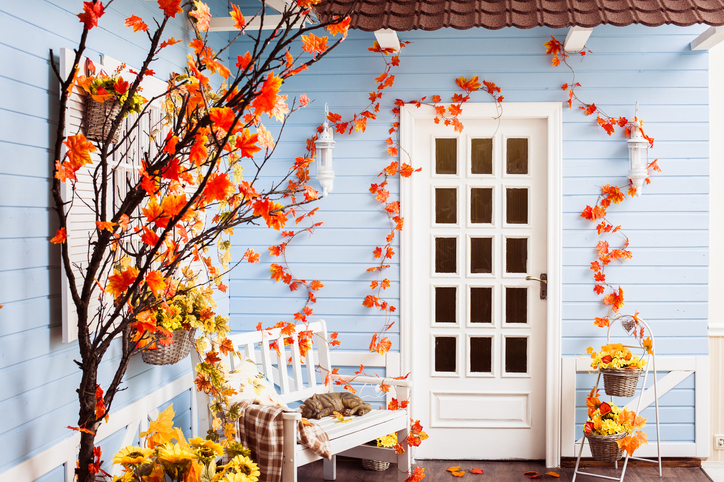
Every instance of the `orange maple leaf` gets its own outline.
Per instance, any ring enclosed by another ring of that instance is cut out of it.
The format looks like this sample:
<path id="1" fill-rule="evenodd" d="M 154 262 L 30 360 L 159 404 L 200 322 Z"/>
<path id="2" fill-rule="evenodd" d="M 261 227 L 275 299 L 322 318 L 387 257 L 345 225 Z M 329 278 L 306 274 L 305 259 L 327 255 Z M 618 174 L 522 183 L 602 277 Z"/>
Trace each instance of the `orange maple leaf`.
<path id="1" fill-rule="evenodd" d="M 133 27 L 133 32 L 142 31 L 147 31 L 149 27 L 141 18 L 135 15 L 132 15 L 125 20 L 124 25 L 128 27 Z"/>
<path id="2" fill-rule="evenodd" d="M 84 23 L 84 28 L 88 30 L 98 25 L 98 19 L 105 13 L 103 4 L 99 1 L 96 3 L 85 1 L 83 4 L 83 8 L 84 12 L 80 14 L 77 14 L 77 16 L 80 20 L 80 22 Z"/>
<path id="3" fill-rule="evenodd" d="M 623 290 L 619 285 L 618 289 L 609 294 L 604 297 L 604 303 L 608 305 L 612 305 L 612 311 L 617 312 L 624 305 L 624 301 Z"/>
<path id="4" fill-rule="evenodd" d="M 51 241 L 49 242 L 56 244 L 64 243 L 65 242 L 67 238 L 67 234 L 66 229 L 65 227 L 58 229 L 55 236 L 49 240 Z"/>
<path id="5" fill-rule="evenodd" d="M 378 344 L 376 348 L 376 351 L 381 355 L 383 355 L 390 351 L 391 346 L 391 342 L 387 337 L 383 337 Z"/>
<path id="6" fill-rule="evenodd" d="M 212 173 L 203 192 L 208 202 L 212 202 L 216 200 L 220 201 L 225 199 L 229 193 L 233 191 L 235 186 L 231 181 L 226 173 Z"/>
<path id="7" fill-rule="evenodd" d="M 270 72 L 265 80 L 259 93 L 252 102 L 252 107 L 256 109 L 257 114 L 268 113 L 272 111 L 275 107 L 277 94 L 282 83 L 282 79 Z"/>
<path id="8" fill-rule="evenodd" d="M 157 270 L 153 270 L 145 277 L 145 281 L 149 288 L 156 297 L 166 289 L 167 285 L 166 281 L 163 275 Z"/>
<path id="9" fill-rule="evenodd" d="M 81 167 L 92 162 L 90 154 L 98 149 L 80 133 L 69 137 L 64 142 L 64 143 L 68 149 L 67 153 L 69 165 L 73 171 L 77 171 Z"/>
<path id="10" fill-rule="evenodd" d="M 220 129 L 226 132 L 229 132 L 234 121 L 235 117 L 233 110 L 229 107 L 223 107 L 221 108 L 215 107 L 210 110 L 209 115 L 210 118 L 213 123 L 213 127 Z"/>
<path id="11" fill-rule="evenodd" d="M 470 472 L 474 474 L 484 474 L 484 471 L 480 469 L 476 468 L 472 468 Z"/>
<path id="12" fill-rule="evenodd" d="M 106 222 L 96 221 L 95 223 L 99 231 L 105 230 L 109 232 L 113 232 L 113 228 L 117 224 L 113 222 Z"/>
<path id="13" fill-rule="evenodd" d="M 467 92 L 471 92 L 480 89 L 481 85 L 478 79 L 478 76 L 474 76 L 468 80 L 464 76 L 460 76 L 462 77 L 456 78 L 456 82 L 459 87 Z"/>
<path id="14" fill-rule="evenodd" d="M 186 193 L 183 194 L 166 196 L 163 200 L 161 204 L 161 209 L 167 217 L 174 217 L 178 215 L 185 206 L 187 202 Z"/>
<path id="15" fill-rule="evenodd" d="M 181 0 L 158 0 L 158 4 L 160 8 L 164 11 L 164 16 L 173 18 L 178 13 L 184 13 L 180 5 Z"/>
<path id="16" fill-rule="evenodd" d="M 260 255 L 253 250 L 254 249 L 249 248 L 244 254 L 241 259 L 246 259 L 250 263 L 256 263 L 260 262 Z"/>
<path id="17" fill-rule="evenodd" d="M 194 143 L 191 148 L 189 155 L 189 159 L 193 162 L 198 166 L 202 164 L 206 159 L 208 154 L 206 146 L 208 140 L 207 136 L 203 135 L 198 135 Z"/>
<path id="18" fill-rule="evenodd" d="M 340 33 L 343 35 L 343 38 L 346 38 L 351 20 L 350 16 L 346 16 L 343 20 L 340 21 L 341 17 L 336 18 L 335 21 L 339 21 L 338 23 L 331 24 L 326 27 L 330 34 L 334 36 Z"/>
<path id="19" fill-rule="evenodd" d="M 139 270 L 135 267 L 131 266 L 122 271 L 115 270 L 113 275 L 109 276 L 107 285 L 105 289 L 106 292 L 117 298 L 134 283 L 138 275 Z"/>
<path id="20" fill-rule="evenodd" d="M 281 265 L 274 263 L 270 265 L 271 278 L 278 282 L 279 281 L 283 278 L 284 274 L 284 269 Z"/>
<path id="21" fill-rule="evenodd" d="M 322 53 L 328 48 L 327 44 L 328 36 L 319 37 L 312 33 L 308 35 L 302 35 L 302 50 L 307 52 L 316 56 L 317 53 Z"/>
<path id="22" fill-rule="evenodd" d="M 256 133 L 251 134 L 249 129 L 244 129 L 237 137 L 235 143 L 236 148 L 241 150 L 242 157 L 253 158 L 255 153 L 261 150 L 257 143 L 258 141 L 258 134 Z"/>
<path id="23" fill-rule="evenodd" d="M 232 9 L 230 16 L 234 19 L 235 27 L 239 30 L 244 30 L 246 24 L 245 19 L 240 10 L 239 7 L 232 3 L 231 5 Z"/>

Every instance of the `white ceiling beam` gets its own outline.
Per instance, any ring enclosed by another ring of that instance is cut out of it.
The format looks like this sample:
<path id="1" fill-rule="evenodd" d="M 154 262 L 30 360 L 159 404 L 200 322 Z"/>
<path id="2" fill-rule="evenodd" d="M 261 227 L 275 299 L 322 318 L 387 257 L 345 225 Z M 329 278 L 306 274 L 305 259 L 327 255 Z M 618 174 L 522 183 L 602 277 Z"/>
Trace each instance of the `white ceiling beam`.
<path id="1" fill-rule="evenodd" d="M 716 45 L 724 41 L 724 27 L 710 27 L 690 43 L 691 50 L 709 50 Z"/>
<path id="2" fill-rule="evenodd" d="M 587 28 L 574 26 L 569 28 L 564 44 L 564 50 L 567 52 L 577 52 L 583 50 L 592 32 L 593 28 Z"/>
<path id="3" fill-rule="evenodd" d="M 275 10 L 280 13 L 283 13 L 285 9 L 289 4 L 289 1 L 285 0 L 265 0 L 265 5 Z"/>
<path id="4" fill-rule="evenodd" d="M 237 31 L 234 19 L 230 17 L 212 17 L 210 20 L 209 32 L 218 32 Z M 273 30 L 277 28 L 282 19 L 283 15 L 266 15 L 264 18 L 264 24 L 262 30 Z M 246 29 L 251 30 L 258 30 L 261 23 L 261 16 L 257 16 L 247 23 Z M 293 27 L 301 26 L 304 20 L 299 20 Z"/>
<path id="5" fill-rule="evenodd" d="M 374 32 L 377 41 L 380 47 L 384 49 L 392 49 L 396 52 L 400 51 L 401 46 L 396 31 L 389 29 L 381 29 Z"/>

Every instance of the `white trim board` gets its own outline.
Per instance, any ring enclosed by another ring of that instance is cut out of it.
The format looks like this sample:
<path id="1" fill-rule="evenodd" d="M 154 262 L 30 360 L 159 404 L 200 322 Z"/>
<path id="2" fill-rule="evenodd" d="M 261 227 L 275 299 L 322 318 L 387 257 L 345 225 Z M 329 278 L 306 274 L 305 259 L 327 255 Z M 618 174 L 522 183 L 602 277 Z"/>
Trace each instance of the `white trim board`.
<path id="1" fill-rule="evenodd" d="M 504 104 L 503 119 L 545 119 L 547 123 L 548 214 L 547 223 L 548 293 L 546 347 L 546 467 L 556 467 L 560 465 L 561 451 L 561 383 L 562 257 L 562 103 L 514 103 Z M 412 372 L 414 386 L 414 371 L 412 365 L 412 335 L 414 294 L 410 283 L 402 283 L 400 296 L 401 334 L 401 360 L 403 373 Z M 412 152 L 416 121 L 435 119 L 435 111 L 430 105 L 417 108 L 413 105 L 407 104 L 400 109 L 400 143 L 403 151 Z M 401 234 L 400 249 L 401 279 L 405 279 L 405 273 L 409 274 L 414 262 L 412 256 L 415 240 L 403 230 Z M 464 124 L 466 119 L 479 118 L 491 118 L 497 115 L 495 103 L 474 103 L 465 105 L 460 120 Z M 414 202 L 412 188 L 408 185 L 415 182 L 414 176 L 401 182 L 400 191 L 402 217 L 408 216 Z"/>

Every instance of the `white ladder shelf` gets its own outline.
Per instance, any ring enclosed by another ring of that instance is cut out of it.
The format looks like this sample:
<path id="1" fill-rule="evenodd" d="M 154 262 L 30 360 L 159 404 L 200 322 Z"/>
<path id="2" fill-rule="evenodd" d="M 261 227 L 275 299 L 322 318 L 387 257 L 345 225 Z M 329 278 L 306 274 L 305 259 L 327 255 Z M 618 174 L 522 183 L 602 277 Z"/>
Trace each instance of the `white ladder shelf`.
<path id="1" fill-rule="evenodd" d="M 653 381 L 655 410 L 656 432 L 657 459 L 634 457 L 626 453 L 619 477 L 605 475 L 579 470 L 582 453 L 587 439 L 584 435 L 581 440 L 572 481 L 574 482 L 579 474 L 587 476 L 613 480 L 623 482 L 629 459 L 639 460 L 651 462 L 658 462 L 659 477 L 663 477 L 661 454 L 659 413 L 657 379 L 654 335 L 649 326 L 645 321 L 637 317 L 638 322 L 647 330 L 651 339 L 651 353 L 641 346 L 623 345 L 627 348 L 643 349 L 643 356 L 646 360 L 646 365 L 635 412 L 638 416 L 642 401 L 650 368 L 653 370 Z M 610 344 L 611 329 L 615 322 L 619 321 L 623 329 L 629 336 L 633 335 L 638 327 L 632 315 L 616 315 L 610 319 L 607 334 L 607 344 Z M 599 369 L 593 393 L 597 391 L 601 378 L 601 373 Z M 618 469 L 618 461 L 615 461 L 615 468 Z M 614 396 L 610 396 L 611 402 Z"/>

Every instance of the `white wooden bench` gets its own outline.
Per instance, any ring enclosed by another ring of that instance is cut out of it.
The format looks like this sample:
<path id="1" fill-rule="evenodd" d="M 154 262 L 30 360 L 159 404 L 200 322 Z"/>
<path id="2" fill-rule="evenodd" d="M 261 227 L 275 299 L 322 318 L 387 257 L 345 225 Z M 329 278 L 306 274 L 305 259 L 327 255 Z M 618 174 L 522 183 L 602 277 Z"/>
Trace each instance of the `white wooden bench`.
<path id="1" fill-rule="evenodd" d="M 314 333 L 313 349 L 302 359 L 296 341 L 296 334 L 291 336 L 296 342 L 285 347 L 280 329 L 259 331 L 230 335 L 235 347 L 245 359 L 251 359 L 278 389 L 282 398 L 286 403 L 301 402 L 315 394 L 333 392 L 334 383 L 325 384 L 317 379 L 317 367 L 323 380 L 328 372 L 331 380 L 379 385 L 384 384 L 395 387 L 398 400 L 408 400 L 412 384 L 407 380 L 361 376 L 342 376 L 333 374 L 326 328 L 324 320 L 308 323 L 308 329 Z M 409 433 L 410 420 L 408 410 L 374 410 L 361 417 L 352 416 L 352 422 L 340 423 L 333 417 L 326 417 L 318 422 L 330 437 L 332 460 L 324 460 L 324 480 L 336 480 L 336 455 L 397 463 L 398 478 L 401 482 L 407 478 L 411 463 L 409 447 L 404 454 L 395 454 L 394 450 L 367 445 L 365 443 L 393 432 L 397 433 L 398 440 L 402 442 Z M 297 442 L 297 421 L 302 418 L 299 412 L 283 413 L 284 433 L 284 455 L 282 473 L 282 482 L 297 482 L 297 468 L 320 459 L 321 457 Z M 198 399 L 200 432 L 205 433 L 210 427 L 209 396 L 202 392 L 197 392 Z M 269 343 L 277 340 L 281 357 L 269 347 Z M 232 371 L 239 360 L 230 355 L 228 360 Z M 198 362 L 198 357 L 192 349 L 194 367 Z"/>

